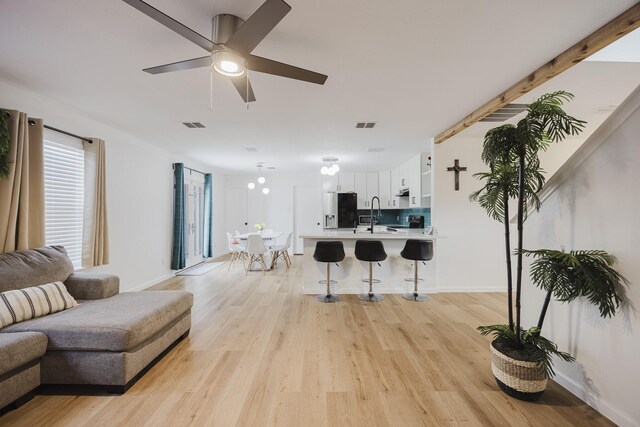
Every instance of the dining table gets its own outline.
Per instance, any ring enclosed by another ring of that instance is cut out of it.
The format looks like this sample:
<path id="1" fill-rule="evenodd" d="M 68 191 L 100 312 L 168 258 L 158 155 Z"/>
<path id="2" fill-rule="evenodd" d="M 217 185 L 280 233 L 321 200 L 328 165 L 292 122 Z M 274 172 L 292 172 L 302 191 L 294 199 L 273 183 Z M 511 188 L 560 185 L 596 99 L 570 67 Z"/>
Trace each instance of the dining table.
<path id="1" fill-rule="evenodd" d="M 275 240 L 285 233 L 281 231 L 269 231 L 255 232 L 251 232 L 239 234 L 233 237 L 241 241 L 241 246 L 245 248 L 247 239 L 252 235 L 258 235 L 262 237 L 263 241 L 265 241 L 265 246 L 269 249 L 275 245 Z M 271 256 L 271 252 L 268 251 L 269 256 L 272 258 L 271 262 L 267 263 L 267 270 L 271 270 L 274 266 L 274 260 Z M 256 271 L 253 268 L 252 271 Z"/>

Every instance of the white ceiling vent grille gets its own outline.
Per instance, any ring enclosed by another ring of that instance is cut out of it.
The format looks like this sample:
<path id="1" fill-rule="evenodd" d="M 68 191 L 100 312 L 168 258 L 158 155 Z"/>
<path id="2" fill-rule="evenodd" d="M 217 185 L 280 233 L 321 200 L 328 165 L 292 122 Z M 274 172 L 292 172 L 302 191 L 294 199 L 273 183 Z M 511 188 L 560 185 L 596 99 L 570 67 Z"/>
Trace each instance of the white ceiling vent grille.
<path id="1" fill-rule="evenodd" d="M 355 127 L 359 129 L 368 129 L 373 128 L 376 124 L 376 122 L 357 122 Z"/>
<path id="2" fill-rule="evenodd" d="M 197 128 L 205 128 L 205 127 L 202 123 L 198 122 L 183 122 L 182 124 L 188 128 L 192 129 Z"/>
<path id="3" fill-rule="evenodd" d="M 384 148 L 380 147 L 372 147 L 368 149 L 368 152 L 374 153 L 379 152 L 383 152 L 384 150 Z"/>
<path id="4" fill-rule="evenodd" d="M 257 152 L 257 148 L 253 147 L 247 147 L 246 146 L 245 151 L 250 152 Z"/>
<path id="5" fill-rule="evenodd" d="M 503 122 L 527 110 L 529 104 L 509 104 L 504 107 L 494 112 L 480 120 L 482 122 Z"/>

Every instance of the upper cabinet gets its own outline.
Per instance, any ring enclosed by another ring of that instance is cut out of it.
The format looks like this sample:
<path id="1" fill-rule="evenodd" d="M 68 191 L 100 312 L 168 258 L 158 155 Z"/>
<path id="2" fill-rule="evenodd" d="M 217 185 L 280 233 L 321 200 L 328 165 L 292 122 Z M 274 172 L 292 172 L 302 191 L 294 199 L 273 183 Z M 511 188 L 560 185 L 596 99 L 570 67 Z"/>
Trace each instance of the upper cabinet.
<path id="1" fill-rule="evenodd" d="M 355 173 L 355 178 L 354 182 L 355 186 L 355 191 L 357 194 L 357 205 L 358 209 L 368 209 L 368 200 L 367 187 L 366 172 L 361 172 L 359 173 Z"/>
<path id="2" fill-rule="evenodd" d="M 376 172 L 341 172 L 333 176 L 323 176 L 323 192 L 357 192 L 357 209 L 371 209 L 371 199 L 377 195 L 380 199 L 380 209 L 420 208 L 431 207 L 431 163 L 429 153 L 420 153 L 392 170 Z"/>
<path id="3" fill-rule="evenodd" d="M 379 184 L 378 180 L 379 180 L 378 172 L 366 172 L 367 192 L 367 203 L 369 208 L 371 208 L 371 201 L 374 196 L 380 198 L 379 193 Z M 382 207 L 382 203 L 380 203 L 380 207 Z"/>
<path id="4" fill-rule="evenodd" d="M 338 192 L 339 184 L 339 174 L 336 174 L 332 176 L 327 175 L 323 175 L 323 192 Z"/>
<path id="5" fill-rule="evenodd" d="M 421 158 L 421 203 L 422 207 L 430 207 L 431 205 L 432 172 L 431 169 L 431 157 L 430 153 L 422 153 Z"/>
<path id="6" fill-rule="evenodd" d="M 378 172 L 378 193 L 380 200 L 381 205 L 381 209 L 393 209 L 392 203 L 391 182 L 391 172 L 388 170 Z"/>
<path id="7" fill-rule="evenodd" d="M 351 172 L 341 172 L 336 175 L 339 175 L 338 192 L 344 193 L 347 192 L 355 192 L 355 174 Z"/>
<path id="8" fill-rule="evenodd" d="M 371 209 L 371 200 L 375 197 L 379 197 L 379 179 L 378 172 L 360 172 L 354 174 L 355 191 L 357 194 L 357 201 L 358 209 Z"/>

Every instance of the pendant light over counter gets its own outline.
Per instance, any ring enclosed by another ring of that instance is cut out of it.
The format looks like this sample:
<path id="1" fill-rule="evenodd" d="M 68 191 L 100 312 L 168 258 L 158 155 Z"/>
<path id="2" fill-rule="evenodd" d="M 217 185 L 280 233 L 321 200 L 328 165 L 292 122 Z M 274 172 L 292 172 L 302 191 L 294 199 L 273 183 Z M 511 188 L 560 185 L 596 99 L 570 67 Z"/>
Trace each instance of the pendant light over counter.
<path id="1" fill-rule="evenodd" d="M 334 157 L 325 157 L 321 159 L 324 163 L 320 171 L 321 175 L 327 175 L 332 176 L 336 174 L 340 169 L 338 163 L 338 158 Z"/>
<path id="2" fill-rule="evenodd" d="M 260 186 L 264 185 L 266 183 L 266 179 L 263 174 L 261 168 L 262 170 L 263 164 L 258 162 L 257 166 L 258 170 L 258 176 L 256 180 Z M 253 190 L 257 187 L 255 183 L 252 179 L 247 185 L 247 186 L 249 190 Z M 270 190 L 266 185 L 262 189 L 262 193 L 265 195 L 269 194 Z"/>

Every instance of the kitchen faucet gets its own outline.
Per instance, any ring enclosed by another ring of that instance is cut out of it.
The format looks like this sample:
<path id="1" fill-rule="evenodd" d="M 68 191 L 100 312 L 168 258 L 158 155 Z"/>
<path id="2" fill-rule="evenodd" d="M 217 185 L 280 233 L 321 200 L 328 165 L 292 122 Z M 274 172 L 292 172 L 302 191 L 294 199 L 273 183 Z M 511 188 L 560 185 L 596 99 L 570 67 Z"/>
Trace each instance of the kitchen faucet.
<path id="1" fill-rule="evenodd" d="M 373 210 L 374 210 L 373 205 L 374 200 L 378 200 L 378 216 L 382 215 L 381 214 L 380 203 L 380 199 L 376 196 L 374 196 L 371 201 L 370 222 L 371 228 L 370 226 L 371 232 L 372 235 L 374 231 L 375 219 L 374 221 Z"/>

